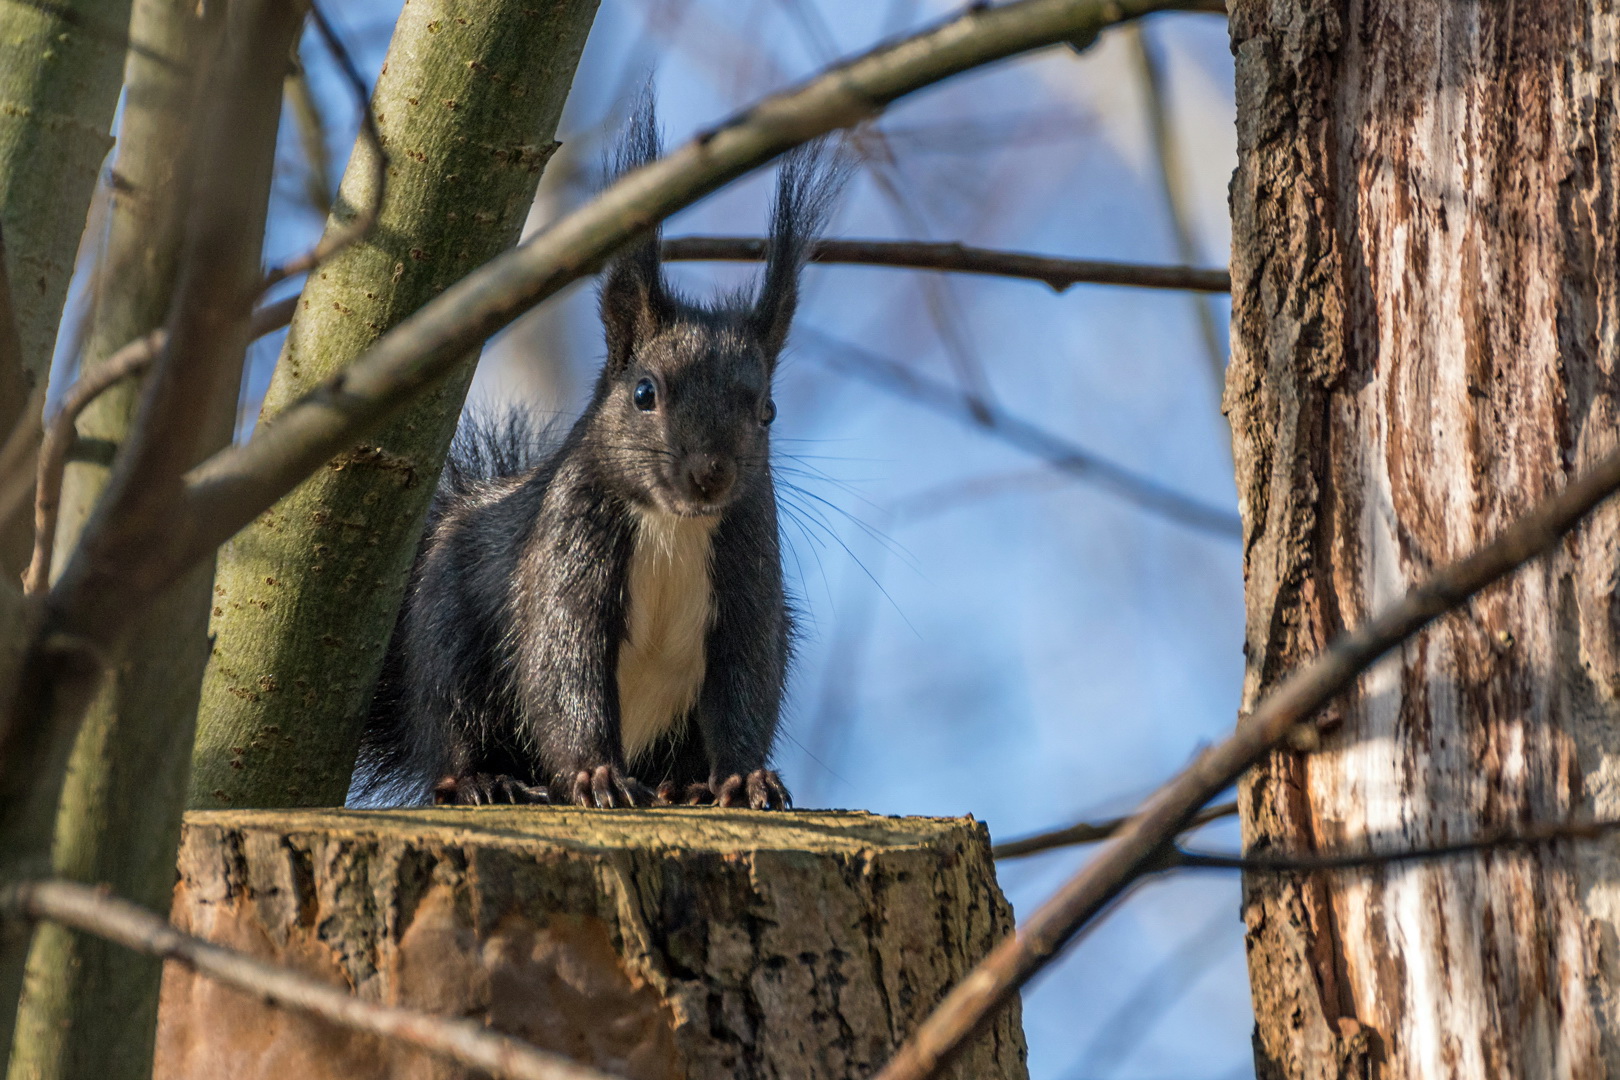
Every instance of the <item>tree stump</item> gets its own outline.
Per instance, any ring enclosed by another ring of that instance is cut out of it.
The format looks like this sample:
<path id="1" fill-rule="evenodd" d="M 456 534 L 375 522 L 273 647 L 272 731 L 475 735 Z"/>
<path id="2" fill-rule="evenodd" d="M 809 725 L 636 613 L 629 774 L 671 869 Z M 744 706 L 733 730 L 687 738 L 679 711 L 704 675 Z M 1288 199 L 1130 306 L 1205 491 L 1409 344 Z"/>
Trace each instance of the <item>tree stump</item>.
<path id="1" fill-rule="evenodd" d="M 969 819 L 890 818 L 851 812 L 762 813 L 701 808 L 639 811 L 488 807 L 385 811 L 215 811 L 189 814 L 183 835 L 173 913 L 177 926 L 218 943 L 283 963 L 372 999 L 483 1020 L 492 1028 L 632 1080 L 726 1077 L 859 1078 L 872 1074 L 957 980 L 1012 928 L 1011 911 L 996 884 L 984 826 Z M 420 1053 L 277 1009 L 171 964 L 163 985 L 156 1074 L 159 1080 L 446 1078 L 463 1072 Z M 1016 1005 L 970 1048 L 949 1076 L 1025 1078 L 1025 1046 Z"/>

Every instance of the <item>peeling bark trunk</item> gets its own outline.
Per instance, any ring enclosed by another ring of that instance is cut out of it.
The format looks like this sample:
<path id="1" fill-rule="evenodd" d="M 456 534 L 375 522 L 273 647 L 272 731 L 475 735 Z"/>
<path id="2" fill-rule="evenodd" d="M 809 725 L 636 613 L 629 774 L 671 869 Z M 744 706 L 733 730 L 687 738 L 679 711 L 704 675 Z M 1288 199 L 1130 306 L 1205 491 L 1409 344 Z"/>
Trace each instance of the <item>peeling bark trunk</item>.
<path id="1" fill-rule="evenodd" d="M 1246 534 L 1248 706 L 1340 629 L 1359 624 L 1437 566 L 1466 553 L 1616 444 L 1617 229 L 1616 61 L 1620 16 L 1599 0 L 1473 3 L 1450 0 L 1232 0 L 1232 41 L 1237 60 L 1239 167 L 1233 183 L 1234 356 L 1227 391 Z M 1615 970 L 1620 868 L 1608 843 L 1546 848 L 1334 874 L 1250 878 L 1245 895 L 1260 1077 L 1596 1077 L 1620 1072 L 1620 981 Z M 1620 634 L 1615 595 L 1620 563 L 1620 509 L 1609 505 L 1559 549 L 1438 623 L 1362 679 L 1312 753 L 1280 753 L 1250 775 L 1242 793 L 1249 850 L 1401 849 L 1574 814 L 1620 816 Z"/>
<path id="2" fill-rule="evenodd" d="M 186 821 L 173 917 L 178 926 L 215 941 L 285 963 L 374 999 L 484 1020 L 493 1028 L 633 1080 L 720 1077 L 850 1078 L 871 1075 L 957 980 L 1012 928 L 1010 910 L 996 885 L 984 828 L 979 823 L 830 812 L 757 813 L 708 809 L 604 812 L 556 808 L 485 808 L 402 811 L 193 812 Z M 197 1077 L 422 1080 L 464 1075 L 419 1053 L 278 1010 L 171 965 L 164 984 L 156 1074 L 162 1080 Z M 947 1076 L 1024 1080 L 1024 1045 L 1017 1007 L 1005 1011 Z"/>

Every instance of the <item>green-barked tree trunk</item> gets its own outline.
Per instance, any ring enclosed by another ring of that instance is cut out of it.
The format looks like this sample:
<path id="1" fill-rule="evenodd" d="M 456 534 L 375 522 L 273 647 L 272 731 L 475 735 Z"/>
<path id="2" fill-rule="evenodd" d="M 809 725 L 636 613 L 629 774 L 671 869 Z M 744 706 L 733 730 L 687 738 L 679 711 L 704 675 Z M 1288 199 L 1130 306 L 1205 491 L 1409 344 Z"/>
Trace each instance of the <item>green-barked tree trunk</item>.
<path id="1" fill-rule="evenodd" d="M 338 457 L 236 537 L 221 553 L 213 609 L 215 643 L 203 687 L 191 792 L 193 807 L 269 807 L 341 804 L 347 791 L 365 710 L 381 665 L 428 503 L 471 378 L 474 354 L 457 372 L 360 447 Z M 534 195 L 597 5 L 597 0 L 419 0 L 405 6 L 372 101 L 388 158 L 388 198 L 371 237 L 320 268 L 307 283 L 260 420 L 272 424 L 278 410 L 337 371 L 440 290 L 515 243 Z M 344 178 L 332 227 L 338 227 L 372 196 L 370 149 L 359 145 Z"/>
<path id="2" fill-rule="evenodd" d="M 149 423 L 155 404 L 159 427 L 136 436 L 146 484 L 165 484 L 228 439 L 253 299 L 263 278 L 260 257 L 284 75 L 304 10 L 298 0 L 235 0 L 223 9 L 224 32 L 195 66 L 204 90 L 185 102 L 192 122 L 181 157 L 187 176 L 180 250 L 166 321 L 176 358 L 158 364 L 164 393 L 143 403 L 140 423 Z M 97 761 L 99 755 L 172 740 L 189 742 L 189 722 L 176 732 L 156 726 L 173 719 L 167 705 L 144 711 L 159 697 L 134 705 L 111 698 L 152 635 L 174 649 L 178 627 L 151 623 L 173 592 L 157 597 L 122 634 L 48 632 L 32 644 L 19 679 L 5 683 L 9 716 L 0 805 L 0 885 L 63 870 L 100 873 L 116 865 L 133 878 L 141 859 L 154 879 L 173 856 L 180 802 L 178 776 L 142 791 L 139 776 L 119 777 L 134 764 Z M 135 1050 L 120 1066 L 141 1070 L 149 1059 L 143 1051 L 113 1045 L 108 1017 L 141 1008 L 132 982 L 110 987 L 84 961 L 95 954 L 41 932 L 25 988 L 20 985 L 30 938 L 13 924 L 0 927 L 0 1033 L 11 1048 L 12 1077 L 74 1076 L 102 1080 L 119 1050 Z M 185 382 L 184 427 L 160 422 L 177 398 L 173 379 Z M 110 783 L 127 783 L 139 809 L 107 805 Z M 89 770 L 69 781 L 69 761 Z M 20 716 L 26 734 L 10 724 Z M 116 963 L 110 972 L 132 971 Z M 57 964 L 79 965 L 65 973 Z"/>
<path id="3" fill-rule="evenodd" d="M 118 894 L 157 910 L 167 907 L 190 760 L 191 736 L 205 661 L 212 568 L 210 560 L 154 601 L 111 666 L 83 723 L 65 779 L 52 851 L 53 871 L 61 877 L 109 886 Z M 129 35 L 143 47 L 129 53 L 126 64 L 127 102 L 120 122 L 105 244 L 96 265 L 81 371 L 92 371 L 123 345 L 162 325 L 173 297 L 187 190 L 197 158 L 187 145 L 198 113 L 197 77 L 218 45 L 224 7 L 135 0 Z M 106 1080 L 140 1080 L 150 1074 L 161 961 L 47 923 L 38 928 L 30 957 L 11 1075 L 21 1080 L 82 1076 Z M 54 565 L 62 567 L 107 480 L 111 455 L 129 434 L 139 399 L 139 380 L 128 380 L 98 398 L 77 421 L 81 446 L 95 451 L 70 464 L 64 479 Z M 236 416 L 237 390 L 232 385 L 196 413 L 213 449 L 229 444 Z M 272 136 L 254 182 L 262 209 L 269 195 Z M 257 262 L 257 247 L 243 256 Z"/>
<path id="4" fill-rule="evenodd" d="M 100 167 L 112 143 L 110 132 L 121 82 L 131 0 L 71 0 L 54 4 L 0 3 L 0 221 L 22 363 L 22 387 L 0 379 L 0 391 L 26 399 L 47 380 L 59 321 Z M 0 523 L 0 572 L 15 580 L 25 566 L 31 534 L 26 515 L 11 523 Z M 19 401 L 0 403 L 0 429 L 21 406 Z"/>

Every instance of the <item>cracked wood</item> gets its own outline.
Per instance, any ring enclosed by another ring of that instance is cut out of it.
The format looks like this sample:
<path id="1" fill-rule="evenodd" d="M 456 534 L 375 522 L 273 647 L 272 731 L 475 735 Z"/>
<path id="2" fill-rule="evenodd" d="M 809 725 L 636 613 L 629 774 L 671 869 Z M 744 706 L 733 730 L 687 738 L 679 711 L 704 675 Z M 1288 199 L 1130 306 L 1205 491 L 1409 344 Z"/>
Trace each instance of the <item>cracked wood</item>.
<path id="1" fill-rule="evenodd" d="M 631 1080 L 675 1080 L 687 1076 L 845 1078 L 871 1075 L 952 985 L 1012 927 L 1010 910 L 996 885 L 984 826 L 976 822 L 819 811 L 761 814 L 700 808 L 633 811 L 489 807 L 375 812 L 334 810 L 205 812 L 187 816 L 173 917 L 180 928 L 380 1000 L 484 1020 L 493 1028 Z M 156 1076 L 166 1080 L 194 1077 L 435 1078 L 459 1075 L 419 1054 L 268 1007 L 181 968 L 170 967 L 164 987 Z M 1024 1043 L 1015 1008 L 966 1053 L 951 1076 L 1025 1080 Z"/>

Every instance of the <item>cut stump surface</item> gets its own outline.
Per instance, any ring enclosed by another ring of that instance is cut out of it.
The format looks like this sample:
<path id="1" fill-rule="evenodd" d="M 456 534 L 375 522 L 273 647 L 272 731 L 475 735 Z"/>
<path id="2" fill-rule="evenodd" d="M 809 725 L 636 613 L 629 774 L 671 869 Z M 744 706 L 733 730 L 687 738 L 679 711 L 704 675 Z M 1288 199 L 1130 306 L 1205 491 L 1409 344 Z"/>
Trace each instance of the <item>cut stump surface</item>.
<path id="1" fill-rule="evenodd" d="M 212 941 L 284 963 L 370 999 L 484 1020 L 490 1027 L 632 1080 L 726 1077 L 860 1078 L 873 1073 L 952 985 L 1012 927 L 1011 911 L 996 885 L 985 828 L 970 819 L 889 818 L 854 812 L 761 813 L 704 808 L 613 811 L 490 807 L 378 811 L 331 810 L 199 812 L 186 817 L 173 912 L 177 926 Z M 157 1057 L 157 1078 L 412 1080 L 463 1075 L 445 1062 L 277 1009 L 171 964 L 164 983 Z M 1025 1048 L 1016 1005 L 953 1067 L 953 1077 L 1024 1079 Z"/>

